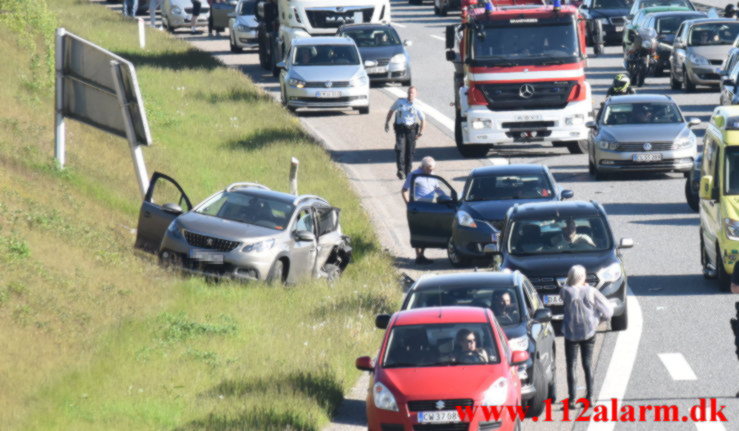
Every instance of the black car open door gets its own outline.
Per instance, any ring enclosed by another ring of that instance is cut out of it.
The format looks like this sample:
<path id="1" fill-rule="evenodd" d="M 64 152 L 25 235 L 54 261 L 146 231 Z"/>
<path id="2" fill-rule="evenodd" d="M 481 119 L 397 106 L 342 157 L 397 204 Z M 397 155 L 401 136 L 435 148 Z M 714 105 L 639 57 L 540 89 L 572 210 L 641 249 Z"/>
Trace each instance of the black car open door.
<path id="1" fill-rule="evenodd" d="M 453 218 L 456 212 L 457 204 L 457 193 L 445 179 L 435 175 L 417 174 L 412 177 L 409 193 L 409 201 L 407 205 L 407 216 L 412 246 L 422 248 L 446 248 L 448 240 L 451 235 L 451 227 Z"/>
<path id="2" fill-rule="evenodd" d="M 173 178 L 156 171 L 152 176 L 148 189 L 140 210 L 135 247 L 155 254 L 158 250 L 167 228 L 172 221 L 181 214 L 192 209 L 191 202 L 179 184 Z"/>

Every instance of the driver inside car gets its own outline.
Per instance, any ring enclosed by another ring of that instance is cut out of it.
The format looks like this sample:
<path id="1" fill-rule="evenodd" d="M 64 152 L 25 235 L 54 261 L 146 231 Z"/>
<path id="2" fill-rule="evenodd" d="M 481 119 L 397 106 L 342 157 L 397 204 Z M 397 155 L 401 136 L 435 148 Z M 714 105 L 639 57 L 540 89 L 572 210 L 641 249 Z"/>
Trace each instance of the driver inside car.
<path id="1" fill-rule="evenodd" d="M 577 233 L 577 227 L 575 221 L 570 218 L 567 222 L 560 235 L 554 237 L 551 244 L 558 249 L 572 249 L 597 248 L 593 240 L 589 235 L 582 233 Z"/>
<path id="2" fill-rule="evenodd" d="M 455 337 L 455 341 L 453 357 L 454 362 L 462 364 L 480 364 L 489 363 L 490 361 L 488 354 L 483 348 L 479 347 L 480 341 L 475 333 L 468 329 L 464 328 L 459 330 Z"/>

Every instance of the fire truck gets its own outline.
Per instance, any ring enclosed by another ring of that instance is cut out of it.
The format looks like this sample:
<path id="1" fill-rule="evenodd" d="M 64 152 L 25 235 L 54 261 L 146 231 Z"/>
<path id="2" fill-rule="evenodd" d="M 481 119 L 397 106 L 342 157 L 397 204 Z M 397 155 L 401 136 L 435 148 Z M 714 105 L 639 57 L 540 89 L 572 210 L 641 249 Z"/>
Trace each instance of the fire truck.
<path id="1" fill-rule="evenodd" d="M 585 21 L 575 7 L 562 5 L 556 0 L 549 6 L 537 0 L 489 0 L 479 5 L 472 2 L 477 0 L 462 0 L 461 24 L 446 27 L 446 58 L 455 65 L 455 140 L 460 153 L 466 157 L 483 157 L 494 145 L 535 142 L 550 142 L 556 147 L 565 147 L 572 153 L 581 153 L 587 150 L 588 129 L 585 123 L 592 119 L 591 87 L 585 80 L 586 44 Z"/>

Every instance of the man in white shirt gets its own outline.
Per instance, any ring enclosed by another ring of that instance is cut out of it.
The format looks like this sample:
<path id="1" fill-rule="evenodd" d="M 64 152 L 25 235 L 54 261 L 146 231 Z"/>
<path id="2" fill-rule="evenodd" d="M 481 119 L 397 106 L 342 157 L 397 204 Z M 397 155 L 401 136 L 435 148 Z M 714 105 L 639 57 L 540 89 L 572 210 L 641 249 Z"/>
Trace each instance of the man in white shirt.
<path id="1" fill-rule="evenodd" d="M 406 204 L 410 201 L 410 197 L 409 192 L 413 184 L 413 201 L 421 201 L 434 202 L 435 199 L 442 197 L 448 198 L 448 195 L 441 189 L 439 179 L 425 176 L 416 177 L 420 175 L 431 175 L 435 166 L 435 161 L 431 156 L 427 156 L 422 159 L 421 166 L 415 170 L 409 173 L 401 190 L 401 194 Z M 416 256 L 416 264 L 429 264 L 434 262 L 424 256 L 425 248 L 415 248 Z"/>
<path id="2" fill-rule="evenodd" d="M 385 132 L 389 132 L 389 122 L 395 112 L 395 118 L 394 127 L 396 138 L 395 150 L 396 154 L 397 175 L 399 179 L 403 179 L 407 177 L 411 169 L 415 149 L 416 139 L 422 135 L 426 118 L 415 102 L 417 91 L 415 87 L 411 86 L 408 90 L 408 98 L 399 98 L 391 107 L 386 117 Z"/>

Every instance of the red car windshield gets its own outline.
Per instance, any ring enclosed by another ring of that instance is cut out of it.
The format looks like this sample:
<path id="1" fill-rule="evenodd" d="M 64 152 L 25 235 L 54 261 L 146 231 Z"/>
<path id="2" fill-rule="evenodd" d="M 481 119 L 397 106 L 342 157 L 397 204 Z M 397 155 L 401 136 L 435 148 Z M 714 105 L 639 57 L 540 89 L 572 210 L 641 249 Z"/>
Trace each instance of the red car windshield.
<path id="1" fill-rule="evenodd" d="M 461 323 L 457 324 L 435 324 L 394 326 L 392 330 L 385 353 L 383 367 L 388 368 L 495 364 L 500 362 L 500 357 L 490 324 L 484 323 Z"/>

